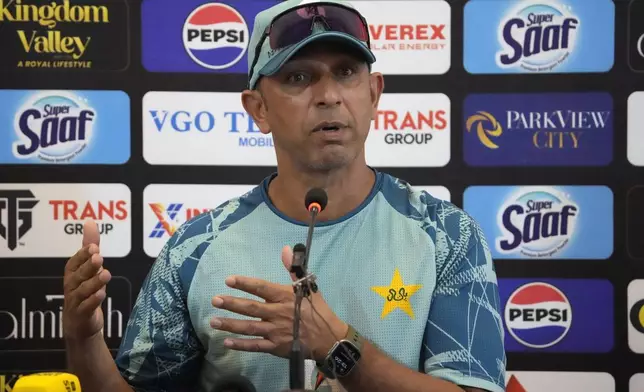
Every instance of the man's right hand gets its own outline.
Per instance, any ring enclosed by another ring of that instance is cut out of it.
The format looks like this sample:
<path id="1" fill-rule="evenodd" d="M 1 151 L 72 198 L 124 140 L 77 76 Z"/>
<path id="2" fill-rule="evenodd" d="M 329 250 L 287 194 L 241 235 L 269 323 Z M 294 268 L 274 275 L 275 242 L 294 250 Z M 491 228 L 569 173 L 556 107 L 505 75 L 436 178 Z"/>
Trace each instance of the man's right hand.
<path id="1" fill-rule="evenodd" d="M 109 271 L 103 268 L 103 259 L 99 252 L 100 238 L 97 225 L 94 221 L 89 220 L 84 223 L 82 243 L 82 248 L 66 262 L 64 276 L 64 292 L 63 327 L 65 339 L 71 341 L 82 342 L 96 335 L 102 330 L 104 323 L 104 316 L 100 306 L 106 296 L 106 284 L 112 279 Z"/>

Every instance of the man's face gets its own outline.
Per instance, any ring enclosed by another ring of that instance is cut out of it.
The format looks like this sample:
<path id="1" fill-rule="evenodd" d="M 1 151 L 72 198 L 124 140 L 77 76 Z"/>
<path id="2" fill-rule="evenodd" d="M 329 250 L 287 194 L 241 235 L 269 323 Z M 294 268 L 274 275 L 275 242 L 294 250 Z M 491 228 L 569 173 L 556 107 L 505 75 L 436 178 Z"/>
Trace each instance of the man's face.
<path id="1" fill-rule="evenodd" d="M 311 170 L 326 171 L 343 167 L 364 154 L 364 145 L 372 120 L 375 116 L 383 84 L 381 74 L 370 74 L 367 64 L 354 49 L 349 49 L 344 46 L 330 43 L 313 43 L 300 51 L 273 76 L 260 78 L 259 88 L 264 105 L 259 115 L 251 113 L 262 132 L 272 133 L 278 157 L 283 156 L 294 164 Z"/>

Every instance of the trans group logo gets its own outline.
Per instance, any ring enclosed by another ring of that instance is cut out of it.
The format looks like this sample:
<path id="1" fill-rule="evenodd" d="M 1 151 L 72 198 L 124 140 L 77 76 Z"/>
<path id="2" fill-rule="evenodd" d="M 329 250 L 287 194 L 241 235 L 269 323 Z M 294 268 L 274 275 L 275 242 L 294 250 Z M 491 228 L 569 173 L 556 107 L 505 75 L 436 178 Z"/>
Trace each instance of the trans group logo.
<path id="1" fill-rule="evenodd" d="M 28 233 L 33 224 L 33 209 L 39 202 L 31 191 L 27 189 L 18 189 L 14 190 L 0 190 L 0 235 L 6 242 L 8 249 L 12 252 L 18 245 L 18 241 L 22 239 L 24 235 Z"/>
<path id="2" fill-rule="evenodd" d="M 580 72 L 606 72 L 612 68 L 614 55 L 614 3 L 610 0 L 596 0 L 590 8 L 585 0 L 525 0 L 517 2 L 493 2 L 482 0 L 471 0 L 465 6 L 464 35 L 464 64 L 467 71 L 474 74 L 481 73 L 557 73 Z"/>
<path id="3" fill-rule="evenodd" d="M 202 0 L 187 0 L 179 2 L 172 0 L 143 0 L 141 7 L 142 17 L 142 62 L 145 69 L 150 72 L 162 72 L 235 73 L 246 74 L 248 69 L 247 60 L 248 47 L 252 30 L 252 23 L 256 14 L 274 5 L 275 1 L 268 0 L 207 2 Z"/>
<path id="4" fill-rule="evenodd" d="M 197 64 L 210 69 L 224 69 L 238 62 L 245 54 L 250 37 L 248 27 L 242 15 L 235 9 L 229 5 L 217 3 L 209 3 L 198 7 L 187 17 L 183 30 L 183 41 L 187 53 Z"/>
<path id="5" fill-rule="evenodd" d="M 499 292 L 506 335 L 505 344 L 507 352 L 554 352 L 601 353 L 611 351 L 614 341 L 613 287 L 609 280 L 593 279 L 501 279 L 499 281 Z"/>
<path id="6" fill-rule="evenodd" d="M 533 348 L 545 348 L 553 346 L 562 340 L 569 331 L 572 320 L 572 310 L 569 302 L 565 295 L 557 288 L 547 283 L 537 282 L 524 285 L 520 287 L 512 293 L 506 305 L 504 316 L 508 330 L 514 339 L 525 346 Z"/>
<path id="7" fill-rule="evenodd" d="M 466 189 L 464 196 L 464 209 L 478 221 L 493 243 L 490 248 L 493 257 L 499 259 L 605 259 L 611 256 L 613 249 L 613 195 L 611 190 L 604 186 L 474 186 Z"/>
<path id="8" fill-rule="evenodd" d="M 107 91 L 33 90 L 1 90 L 0 100 L 7 103 L 0 108 L 0 163 L 19 164 L 124 164 L 130 157 L 130 147 L 129 96 L 121 91 Z"/>
<path id="9" fill-rule="evenodd" d="M 472 166 L 595 166 L 608 165 L 613 159 L 613 100 L 609 93 L 560 93 L 540 94 L 472 94 L 467 96 L 464 103 L 464 131 L 463 144 L 465 161 Z"/>

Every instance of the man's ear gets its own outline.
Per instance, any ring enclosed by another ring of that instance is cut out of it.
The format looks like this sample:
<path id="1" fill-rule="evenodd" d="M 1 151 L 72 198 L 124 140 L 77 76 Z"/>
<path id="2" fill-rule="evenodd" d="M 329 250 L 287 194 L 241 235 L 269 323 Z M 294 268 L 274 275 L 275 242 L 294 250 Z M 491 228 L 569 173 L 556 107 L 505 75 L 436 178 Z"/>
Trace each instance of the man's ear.
<path id="1" fill-rule="evenodd" d="M 263 134 L 270 134 L 270 128 L 267 121 L 267 108 L 262 95 L 258 90 L 249 90 L 247 89 L 243 91 L 241 96 L 242 104 L 247 113 L 252 117 L 255 123 Z"/>
<path id="2" fill-rule="evenodd" d="M 372 106 L 372 120 L 377 120 L 377 113 L 380 99 L 384 90 L 384 78 L 382 74 L 383 73 L 375 72 L 370 74 L 370 91 Z"/>

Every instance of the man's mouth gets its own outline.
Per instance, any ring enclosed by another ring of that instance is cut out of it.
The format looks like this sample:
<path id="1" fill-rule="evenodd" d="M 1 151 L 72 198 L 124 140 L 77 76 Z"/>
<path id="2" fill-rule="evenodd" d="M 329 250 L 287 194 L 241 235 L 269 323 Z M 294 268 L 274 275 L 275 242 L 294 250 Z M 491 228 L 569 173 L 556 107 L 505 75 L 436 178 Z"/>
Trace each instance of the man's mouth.
<path id="1" fill-rule="evenodd" d="M 313 132 L 323 131 L 325 132 L 329 132 L 338 131 L 346 127 L 346 125 L 340 122 L 325 122 L 318 124 L 313 130 Z"/>

